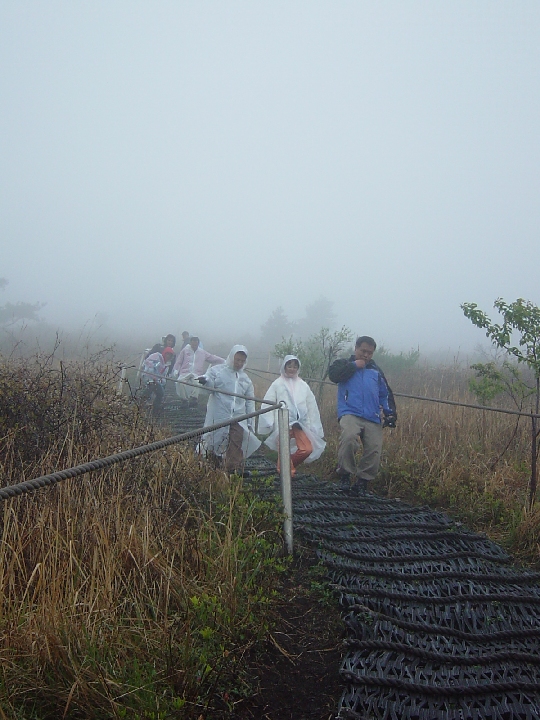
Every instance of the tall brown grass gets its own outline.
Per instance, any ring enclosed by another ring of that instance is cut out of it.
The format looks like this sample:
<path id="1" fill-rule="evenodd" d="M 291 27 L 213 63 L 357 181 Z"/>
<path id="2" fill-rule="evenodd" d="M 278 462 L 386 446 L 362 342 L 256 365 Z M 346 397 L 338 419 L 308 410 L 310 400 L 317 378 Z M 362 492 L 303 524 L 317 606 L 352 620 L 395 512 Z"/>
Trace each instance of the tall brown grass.
<path id="1" fill-rule="evenodd" d="M 264 632 L 274 573 L 279 569 L 280 517 L 274 504 L 262 501 L 244 489 L 241 482 L 203 465 L 184 444 L 140 459 L 5 502 L 1 505 L 0 578 L 0 718 L 192 718 L 209 712 L 213 718 L 227 713 L 237 699 L 251 690 L 241 662 L 245 652 Z M 3 485 L 72 465 L 159 437 L 163 431 L 148 424 L 136 409 L 115 396 L 115 366 L 97 361 L 89 365 L 62 366 L 42 359 L 22 366 L 10 363 L 0 366 L 0 408 L 18 400 L 21 413 L 14 406 L 1 416 L 1 456 Z M 27 389 L 32 386 L 35 396 L 29 399 Z"/>
<path id="2" fill-rule="evenodd" d="M 429 482 L 423 484 L 426 497 L 450 507 L 458 504 L 477 521 L 489 525 L 497 521 L 499 514 L 505 511 L 513 512 L 525 506 L 530 466 L 530 424 L 528 419 L 494 412 L 402 398 L 398 400 L 400 412 L 400 421 L 396 430 L 389 433 L 386 451 L 386 464 L 398 463 L 405 467 L 414 465 Z M 473 404 L 477 402 L 468 390 L 469 370 L 457 366 L 432 370 L 423 369 L 396 380 L 396 389 L 404 393 L 435 397 Z M 500 407 L 515 409 L 509 399 L 503 397 L 497 402 Z"/>

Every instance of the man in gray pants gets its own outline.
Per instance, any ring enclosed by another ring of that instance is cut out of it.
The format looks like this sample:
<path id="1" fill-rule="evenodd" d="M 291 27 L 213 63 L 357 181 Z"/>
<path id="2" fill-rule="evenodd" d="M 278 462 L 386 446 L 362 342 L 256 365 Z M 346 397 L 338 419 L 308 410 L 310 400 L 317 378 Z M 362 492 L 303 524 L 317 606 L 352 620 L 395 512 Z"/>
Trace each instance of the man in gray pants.
<path id="1" fill-rule="evenodd" d="M 368 481 L 373 480 L 378 472 L 382 447 L 382 426 L 395 427 L 397 415 L 393 394 L 384 375 L 372 359 L 376 346 L 375 340 L 368 336 L 361 336 L 356 341 L 354 355 L 348 359 L 336 360 L 329 369 L 330 380 L 338 384 L 338 417 L 341 429 L 338 451 L 338 472 L 341 478 L 340 489 L 356 494 L 365 494 Z M 362 442 L 364 452 L 360 460 L 356 462 L 356 454 Z M 384 425 L 381 421 L 381 407 L 384 417 Z"/>

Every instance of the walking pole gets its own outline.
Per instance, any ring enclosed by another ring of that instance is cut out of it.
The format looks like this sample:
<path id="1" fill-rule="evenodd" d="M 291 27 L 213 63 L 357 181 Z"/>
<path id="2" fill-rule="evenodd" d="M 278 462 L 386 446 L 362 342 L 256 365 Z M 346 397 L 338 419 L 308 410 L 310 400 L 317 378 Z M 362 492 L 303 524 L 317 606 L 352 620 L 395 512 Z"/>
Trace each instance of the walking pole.
<path id="1" fill-rule="evenodd" d="M 281 479 L 281 489 L 285 515 L 284 526 L 284 532 L 288 555 L 293 555 L 293 537 L 292 504 L 291 471 L 290 448 L 289 423 L 289 413 L 287 407 L 283 406 L 278 409 L 279 445 L 280 473 Z"/>

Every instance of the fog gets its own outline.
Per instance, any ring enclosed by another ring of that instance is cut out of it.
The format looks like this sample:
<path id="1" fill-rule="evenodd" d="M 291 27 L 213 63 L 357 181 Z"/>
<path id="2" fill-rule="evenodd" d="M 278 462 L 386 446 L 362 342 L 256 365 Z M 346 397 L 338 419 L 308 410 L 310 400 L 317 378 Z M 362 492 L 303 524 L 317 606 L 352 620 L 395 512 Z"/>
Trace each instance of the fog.
<path id="1" fill-rule="evenodd" d="M 100 325 L 111 337 L 146 338 L 149 346 L 166 333 L 186 330 L 216 342 L 258 337 L 261 325 L 279 305 L 291 321 L 304 317 L 306 307 L 322 296 L 332 302 L 337 326 L 348 325 L 355 334 L 369 334 L 396 352 L 419 346 L 421 351 L 469 349 L 484 339 L 459 310 L 461 302 L 475 302 L 490 311 L 497 296 L 510 301 L 522 297 L 540 305 L 539 260 L 539 101 L 540 5 L 536 0 L 515 2 L 316 2 L 177 2 L 25 2 L 2 0 L 0 7 L 1 116 L 0 221 L 2 248 L 0 275 L 10 282 L 0 294 L 0 303 L 45 302 L 38 315 L 49 325 L 70 329 Z"/>

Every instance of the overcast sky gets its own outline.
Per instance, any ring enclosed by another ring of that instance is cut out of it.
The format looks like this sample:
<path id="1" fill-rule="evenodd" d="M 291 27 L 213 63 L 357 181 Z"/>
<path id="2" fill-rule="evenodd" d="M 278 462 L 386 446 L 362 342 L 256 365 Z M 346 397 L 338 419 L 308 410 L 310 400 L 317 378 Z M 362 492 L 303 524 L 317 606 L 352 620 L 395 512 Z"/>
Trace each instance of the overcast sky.
<path id="1" fill-rule="evenodd" d="M 104 312 L 113 328 L 147 327 L 151 343 L 166 332 L 183 330 L 235 340 L 235 334 L 257 332 L 272 310 L 281 304 L 291 320 L 302 317 L 305 306 L 322 295 L 333 301 L 339 323 L 373 336 L 395 351 L 419 345 L 423 350 L 473 346 L 484 337 L 463 315 L 459 304 L 469 300 L 490 311 L 497 296 L 510 301 L 522 296 L 540 305 L 540 148 L 539 141 L 540 4 L 538 0 L 445 2 L 231 1 L 75 2 L 0 0 L 0 198 L 1 276 L 10 280 L 0 302 L 44 301 L 43 318 L 59 325 L 81 324 Z"/>

